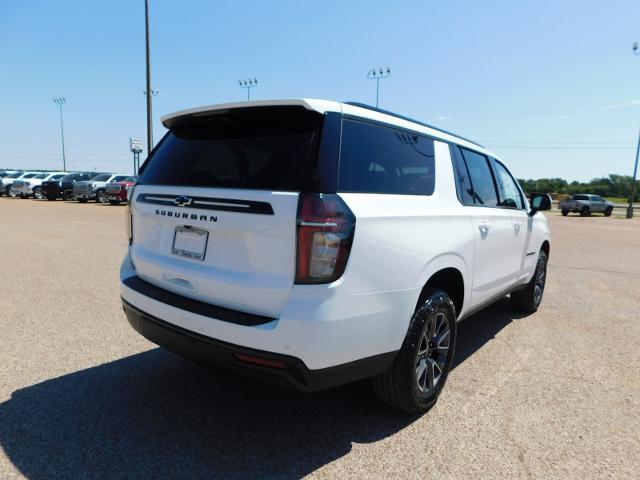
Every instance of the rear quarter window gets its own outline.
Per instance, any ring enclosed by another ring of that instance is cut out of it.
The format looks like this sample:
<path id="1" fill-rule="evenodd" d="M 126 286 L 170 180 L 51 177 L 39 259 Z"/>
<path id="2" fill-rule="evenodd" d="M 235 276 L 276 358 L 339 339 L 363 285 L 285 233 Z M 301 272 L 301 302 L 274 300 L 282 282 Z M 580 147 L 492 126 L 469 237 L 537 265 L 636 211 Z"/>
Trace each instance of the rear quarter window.
<path id="1" fill-rule="evenodd" d="M 430 195 L 434 192 L 435 178 L 434 143 L 431 138 L 412 132 L 356 120 L 346 119 L 343 122 L 338 180 L 338 190 L 342 192 L 420 195 Z"/>

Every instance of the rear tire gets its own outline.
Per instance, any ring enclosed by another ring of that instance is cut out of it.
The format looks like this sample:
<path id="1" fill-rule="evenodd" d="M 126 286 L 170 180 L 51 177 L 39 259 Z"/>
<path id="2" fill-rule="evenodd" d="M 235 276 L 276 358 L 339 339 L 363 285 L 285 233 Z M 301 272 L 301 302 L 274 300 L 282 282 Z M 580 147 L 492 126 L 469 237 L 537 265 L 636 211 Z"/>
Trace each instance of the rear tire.
<path id="1" fill-rule="evenodd" d="M 115 200 L 111 199 L 113 200 L 109 200 L 109 203 L 112 205 L 119 205 L 120 203 L 120 201 L 119 200 Z"/>
<path id="2" fill-rule="evenodd" d="M 425 412 L 433 406 L 444 386 L 454 357 L 456 334 L 456 319 L 455 306 L 446 292 L 436 289 L 430 289 L 425 300 L 418 308 L 411 319 L 407 334 L 390 370 L 371 379 L 374 394 L 381 402 L 398 410 L 412 414 Z"/>
<path id="3" fill-rule="evenodd" d="M 101 189 L 96 192 L 95 201 L 97 203 L 106 203 L 107 201 L 105 190 Z"/>
<path id="4" fill-rule="evenodd" d="M 580 216 L 582 217 L 586 217 L 590 215 L 590 212 L 589 207 L 585 206 L 581 208 L 580 212 Z"/>
<path id="5" fill-rule="evenodd" d="M 567 216 L 569 212 L 568 210 L 564 210 L 564 208 L 561 212 L 561 213 L 563 216 Z"/>
<path id="6" fill-rule="evenodd" d="M 513 307 L 519 310 L 529 313 L 534 313 L 538 308 L 541 302 L 546 282 L 547 262 L 548 258 L 545 251 L 541 250 L 539 254 L 535 272 L 531 280 L 524 289 L 510 293 L 510 300 Z"/>
<path id="7" fill-rule="evenodd" d="M 36 199 L 40 199 L 44 198 L 41 191 L 41 187 L 35 187 L 33 190 L 33 197 Z"/>
<path id="8" fill-rule="evenodd" d="M 612 207 L 607 207 L 604 212 L 604 215 L 607 217 L 611 216 L 612 212 Z"/>

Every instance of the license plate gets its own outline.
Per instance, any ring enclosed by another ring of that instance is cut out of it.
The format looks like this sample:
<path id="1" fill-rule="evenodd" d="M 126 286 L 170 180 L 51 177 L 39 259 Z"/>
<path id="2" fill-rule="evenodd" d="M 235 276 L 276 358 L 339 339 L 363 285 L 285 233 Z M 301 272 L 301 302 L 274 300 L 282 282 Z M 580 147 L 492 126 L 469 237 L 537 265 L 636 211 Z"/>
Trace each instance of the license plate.
<path id="1" fill-rule="evenodd" d="M 209 232 L 204 230 L 180 226 L 176 226 L 172 248 L 172 252 L 173 254 L 201 261 L 204 260 L 207 246 Z"/>

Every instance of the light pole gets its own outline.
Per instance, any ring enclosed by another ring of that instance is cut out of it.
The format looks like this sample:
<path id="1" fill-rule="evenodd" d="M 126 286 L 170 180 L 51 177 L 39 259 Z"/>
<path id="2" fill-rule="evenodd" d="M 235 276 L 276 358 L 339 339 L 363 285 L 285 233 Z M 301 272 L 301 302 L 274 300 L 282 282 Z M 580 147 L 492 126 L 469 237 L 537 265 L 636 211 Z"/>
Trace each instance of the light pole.
<path id="1" fill-rule="evenodd" d="M 239 84 L 241 88 L 245 88 L 247 91 L 247 101 L 251 100 L 250 99 L 250 92 L 251 88 L 253 88 L 257 86 L 258 82 L 257 78 L 252 78 L 240 80 L 239 79 Z"/>
<path id="2" fill-rule="evenodd" d="M 634 166 L 632 180 L 631 192 L 629 200 L 629 203 L 626 214 L 626 218 L 633 218 L 634 211 L 633 204 L 634 199 L 635 195 L 636 185 L 636 179 L 638 163 L 638 157 L 640 153 L 640 135 L 639 135 L 635 161 Z M 640 55 L 638 52 L 638 42 L 634 42 L 632 49 L 634 55 Z"/>
<path id="3" fill-rule="evenodd" d="M 53 97 L 53 102 L 59 106 L 60 116 L 60 125 L 61 131 L 62 149 L 63 171 L 67 172 L 66 171 L 66 160 L 65 153 L 64 136 L 63 119 L 63 115 L 62 108 L 66 101 L 65 97 Z"/>
<path id="4" fill-rule="evenodd" d="M 150 47 L 149 16 L 149 0 L 145 0 L 145 21 L 146 43 L 146 88 L 145 93 L 146 99 L 147 121 L 147 152 L 149 154 L 153 147 L 152 106 L 152 98 L 154 90 L 151 87 Z"/>
<path id="5" fill-rule="evenodd" d="M 366 77 L 371 80 L 376 80 L 376 108 L 378 108 L 379 102 L 379 89 L 380 79 L 385 78 L 390 76 L 391 71 L 388 66 L 385 68 L 380 68 L 376 69 L 374 68 L 369 71 Z"/>

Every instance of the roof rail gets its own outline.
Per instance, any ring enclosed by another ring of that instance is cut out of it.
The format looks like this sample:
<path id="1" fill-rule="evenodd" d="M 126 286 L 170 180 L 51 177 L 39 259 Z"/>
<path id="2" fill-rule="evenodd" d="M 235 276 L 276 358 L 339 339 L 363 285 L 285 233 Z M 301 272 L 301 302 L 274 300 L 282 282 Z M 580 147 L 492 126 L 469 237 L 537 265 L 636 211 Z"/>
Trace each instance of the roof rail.
<path id="1" fill-rule="evenodd" d="M 477 146 L 483 148 L 487 148 L 482 145 L 474 141 L 454 133 L 432 125 L 416 120 L 412 118 L 366 104 L 358 102 L 348 101 L 350 102 L 344 102 L 345 104 L 362 108 L 388 115 L 407 121 L 421 125 L 432 129 L 455 137 L 473 144 Z"/>

